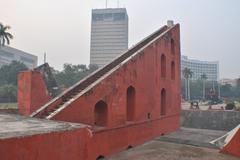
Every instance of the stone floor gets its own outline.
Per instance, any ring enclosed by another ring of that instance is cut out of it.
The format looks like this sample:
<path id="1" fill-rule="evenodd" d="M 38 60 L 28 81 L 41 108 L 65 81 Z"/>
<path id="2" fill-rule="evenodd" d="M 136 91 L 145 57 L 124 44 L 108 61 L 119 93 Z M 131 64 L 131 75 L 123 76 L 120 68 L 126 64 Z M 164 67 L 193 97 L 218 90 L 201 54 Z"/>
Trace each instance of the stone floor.
<path id="1" fill-rule="evenodd" d="M 216 146 L 208 142 L 210 142 L 226 134 L 227 132 L 228 131 L 211 130 L 205 129 L 201 129 L 189 128 L 181 127 L 180 129 L 175 132 L 173 132 L 164 136 L 162 136 L 156 139 L 159 140 L 169 142 L 179 143 L 182 144 L 186 144 L 196 146 L 212 148 L 216 148 Z"/>
<path id="2" fill-rule="evenodd" d="M 37 134 L 60 131 L 69 130 L 76 128 L 79 128 L 86 127 L 86 125 L 71 123 L 70 123 L 55 121 L 40 119 L 26 117 L 14 114 L 12 114 L 0 113 L 0 139 L 15 137 L 27 136 Z"/>
<path id="3" fill-rule="evenodd" d="M 206 148 L 202 147 L 197 147 L 189 145 L 179 144 L 167 142 L 157 141 L 159 140 L 154 140 L 139 146 L 131 149 L 120 153 L 109 158 L 108 160 L 238 160 L 240 159 L 232 156 L 219 153 L 217 149 Z"/>
<path id="4" fill-rule="evenodd" d="M 131 149 L 120 153 L 109 158 L 109 160 L 236 160 L 240 158 L 238 158 L 223 154 L 219 153 L 219 149 L 215 146 L 209 143 L 211 141 L 215 139 L 220 137 L 226 133 L 226 131 L 220 131 L 201 129 L 185 128 L 181 127 L 178 131 L 172 133 L 155 139 L 151 141 L 140 146 L 135 147 Z"/>

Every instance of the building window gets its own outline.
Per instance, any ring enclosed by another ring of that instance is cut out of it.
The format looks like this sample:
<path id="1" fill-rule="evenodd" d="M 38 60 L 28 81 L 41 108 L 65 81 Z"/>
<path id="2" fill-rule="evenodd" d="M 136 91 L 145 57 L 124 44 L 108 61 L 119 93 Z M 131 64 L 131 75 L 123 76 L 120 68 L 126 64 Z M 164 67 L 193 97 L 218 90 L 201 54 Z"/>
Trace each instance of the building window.
<path id="1" fill-rule="evenodd" d="M 97 102 L 94 109 L 94 124 L 100 126 L 107 126 L 108 116 L 108 109 L 107 104 L 103 101 L 101 100 Z"/>
<path id="2" fill-rule="evenodd" d="M 92 14 L 92 20 L 95 21 L 102 21 L 104 18 L 104 14 Z"/>
<path id="3" fill-rule="evenodd" d="M 164 78 L 166 77 L 166 56 L 163 54 L 162 53 L 161 60 L 161 77 Z"/>
<path id="4" fill-rule="evenodd" d="M 161 108 L 160 106 L 161 110 L 160 112 L 161 114 L 162 115 L 166 115 L 166 90 L 163 88 L 161 91 Z"/>
<path id="5" fill-rule="evenodd" d="M 25 63 L 29 63 L 33 64 L 34 62 L 34 60 L 26 57 L 21 57 L 23 56 L 20 57 L 21 61 L 23 61 Z"/>
<path id="6" fill-rule="evenodd" d="M 127 121 L 132 121 L 134 120 L 135 104 L 135 88 L 131 86 L 127 88 L 127 106 L 126 111 L 127 109 L 127 115 L 126 113 L 127 117 Z"/>
<path id="7" fill-rule="evenodd" d="M 171 39 L 171 52 L 174 56 L 175 52 L 175 44 L 174 39 Z"/>
<path id="8" fill-rule="evenodd" d="M 117 21 L 124 20 L 125 18 L 125 13 L 115 13 L 114 16 L 114 20 Z"/>
<path id="9" fill-rule="evenodd" d="M 171 79 L 174 80 L 175 80 L 175 62 L 173 60 L 171 63 Z"/>

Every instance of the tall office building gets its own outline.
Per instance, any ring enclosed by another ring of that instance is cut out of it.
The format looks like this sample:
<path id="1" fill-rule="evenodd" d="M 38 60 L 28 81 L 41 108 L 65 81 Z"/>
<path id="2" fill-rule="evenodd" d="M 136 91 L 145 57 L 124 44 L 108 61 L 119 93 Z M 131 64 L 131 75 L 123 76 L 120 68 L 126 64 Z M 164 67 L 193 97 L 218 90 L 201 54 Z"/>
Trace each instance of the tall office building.
<path id="1" fill-rule="evenodd" d="M 107 8 L 105 9 L 93 9 L 92 12 L 91 36 L 90 57 L 90 64 L 95 64 L 101 67 L 103 66 L 115 58 L 124 51 L 128 49 L 128 17 L 127 12 L 125 8 Z"/>
<path id="2" fill-rule="evenodd" d="M 23 63 L 30 69 L 32 69 L 36 67 L 37 65 L 37 60 L 38 60 L 37 56 L 30 54 L 14 48 L 7 46 L 3 46 L 5 47 L 0 47 L 0 66 L 9 64 L 13 61 L 18 61 Z"/>
<path id="3" fill-rule="evenodd" d="M 195 80 L 201 79 L 201 75 L 206 74 L 208 82 L 209 81 L 219 81 L 219 62 L 217 61 L 203 61 L 192 59 L 188 59 L 188 57 L 186 56 L 181 56 L 181 68 L 182 78 L 184 78 L 183 75 L 183 71 L 185 68 L 189 68 L 193 73 L 192 79 Z"/>

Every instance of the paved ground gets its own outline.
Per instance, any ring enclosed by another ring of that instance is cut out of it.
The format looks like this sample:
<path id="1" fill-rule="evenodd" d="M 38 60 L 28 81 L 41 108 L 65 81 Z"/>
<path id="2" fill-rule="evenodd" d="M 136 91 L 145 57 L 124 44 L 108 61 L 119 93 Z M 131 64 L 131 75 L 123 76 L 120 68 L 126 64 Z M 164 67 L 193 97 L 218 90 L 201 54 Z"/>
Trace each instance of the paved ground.
<path id="1" fill-rule="evenodd" d="M 177 131 L 164 136 L 157 138 L 157 140 L 165 141 L 170 142 L 178 143 L 182 144 L 186 144 L 196 146 L 212 148 L 216 148 L 217 147 L 209 143 L 210 142 L 226 134 L 227 132 L 227 131 L 209 130 L 205 129 L 201 129 L 187 128 L 182 127 Z"/>
<path id="2" fill-rule="evenodd" d="M 199 147 L 192 146 L 188 145 L 178 144 L 154 140 L 145 144 L 129 150 L 127 151 L 122 152 L 108 159 L 109 160 L 239 160 L 239 158 L 234 157 L 227 155 L 222 154 L 217 151 L 219 150 L 214 149 Z"/>
<path id="3" fill-rule="evenodd" d="M 54 121 L 26 117 L 14 114 L 12 114 L 0 113 L 0 139 L 2 139 L 14 137 L 26 136 L 31 135 L 45 133 L 51 132 L 58 131 L 70 130 L 76 128 L 86 127 L 86 125 L 77 124 Z"/>
<path id="4" fill-rule="evenodd" d="M 218 152 L 219 150 L 215 146 L 210 144 L 209 142 L 215 139 L 220 137 L 226 133 L 226 131 L 221 131 L 201 129 L 186 128 L 182 128 L 177 131 L 167 135 L 163 136 L 144 144 L 145 145 L 138 146 L 132 149 L 125 151 L 113 156 L 108 160 L 235 160 L 240 159 L 231 156 L 222 154 Z"/>

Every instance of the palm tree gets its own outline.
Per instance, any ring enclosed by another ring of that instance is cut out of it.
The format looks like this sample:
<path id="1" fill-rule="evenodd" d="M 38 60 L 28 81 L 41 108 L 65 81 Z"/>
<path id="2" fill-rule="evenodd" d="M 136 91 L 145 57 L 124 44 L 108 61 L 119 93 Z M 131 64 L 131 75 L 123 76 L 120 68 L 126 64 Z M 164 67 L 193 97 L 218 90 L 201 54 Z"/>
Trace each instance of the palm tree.
<path id="1" fill-rule="evenodd" d="M 201 80 L 203 81 L 203 100 L 205 100 L 205 85 L 207 78 L 207 76 L 204 72 L 201 76 Z"/>
<path id="2" fill-rule="evenodd" d="M 7 25 L 5 27 L 1 22 L 0 25 L 0 48 L 1 46 L 5 46 L 5 44 L 6 42 L 9 46 L 10 42 L 10 39 L 13 39 L 13 35 L 11 33 L 7 32 L 11 27 Z"/>
<path id="3" fill-rule="evenodd" d="M 187 87 L 185 91 L 187 99 L 188 100 L 190 100 L 190 88 L 189 79 L 191 79 L 193 75 L 193 71 L 192 73 L 191 69 L 187 68 L 184 68 L 183 73 L 183 75 L 187 83 L 187 85 L 184 85 Z"/>

